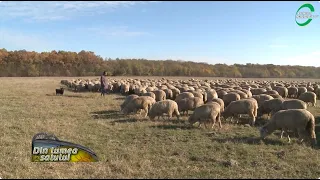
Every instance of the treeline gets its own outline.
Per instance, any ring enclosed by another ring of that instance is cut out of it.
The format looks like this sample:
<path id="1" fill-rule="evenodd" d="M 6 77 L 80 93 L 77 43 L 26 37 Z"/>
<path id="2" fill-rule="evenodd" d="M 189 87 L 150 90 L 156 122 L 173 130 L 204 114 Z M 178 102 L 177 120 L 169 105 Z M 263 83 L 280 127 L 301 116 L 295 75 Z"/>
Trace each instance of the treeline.
<path id="1" fill-rule="evenodd" d="M 212 65 L 205 63 L 199 63 L 187 61 L 159 60 L 133 59 L 111 59 L 103 58 L 90 51 L 73 52 L 61 51 L 42 52 L 40 53 L 34 51 L 30 52 L 24 50 L 14 51 L 8 51 L 5 49 L 0 49 L 0 76 L 5 77 L 25 77 L 48 76 L 99 76 L 103 71 L 107 71 L 109 76 L 195 76 L 202 77 L 206 76 L 210 77 L 265 78 L 320 78 L 320 68 L 300 66 L 284 66 L 268 64 L 267 65 L 251 64 L 248 63 L 244 65 L 240 64 L 229 65 L 223 64 L 218 64 Z"/>

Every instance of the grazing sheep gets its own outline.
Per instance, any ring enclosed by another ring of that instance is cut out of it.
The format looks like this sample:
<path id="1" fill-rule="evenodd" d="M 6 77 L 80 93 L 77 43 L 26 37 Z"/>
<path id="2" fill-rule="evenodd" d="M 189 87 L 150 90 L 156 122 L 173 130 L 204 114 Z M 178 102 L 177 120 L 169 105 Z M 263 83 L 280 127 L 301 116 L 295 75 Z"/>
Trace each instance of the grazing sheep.
<path id="1" fill-rule="evenodd" d="M 253 95 L 252 98 L 256 99 L 258 103 L 259 108 L 260 107 L 264 101 L 274 99 L 272 96 L 265 94 L 261 94 L 259 95 Z"/>
<path id="2" fill-rule="evenodd" d="M 161 90 L 154 90 L 156 91 L 151 91 L 155 94 L 156 98 L 155 100 L 158 102 L 159 101 L 166 100 L 166 95 L 165 91 Z"/>
<path id="3" fill-rule="evenodd" d="M 305 87 L 298 87 L 298 92 L 297 97 L 300 97 L 301 94 L 307 92 L 307 88 Z"/>
<path id="4" fill-rule="evenodd" d="M 149 96 L 155 99 L 156 99 L 156 97 L 154 93 L 152 92 L 145 92 L 147 93 L 143 93 L 142 96 Z"/>
<path id="5" fill-rule="evenodd" d="M 191 110 L 193 110 L 198 107 L 204 104 L 203 99 L 199 97 L 189 97 L 191 98 L 186 98 L 176 101 L 178 105 L 179 112 L 182 112 L 183 116 L 186 111 L 186 115 L 188 115 L 188 111 Z"/>
<path id="6" fill-rule="evenodd" d="M 128 102 L 122 110 L 122 112 L 126 115 L 132 112 L 136 112 L 135 113 L 140 109 L 144 110 L 145 112 L 145 116 L 143 117 L 146 117 L 151 107 L 156 101 L 152 98 L 148 96 L 141 96 L 136 98 L 135 98 Z"/>
<path id="7" fill-rule="evenodd" d="M 252 94 L 253 95 L 259 95 L 265 93 L 267 90 L 263 88 L 254 88 L 250 90 Z"/>
<path id="8" fill-rule="evenodd" d="M 169 121 L 173 114 L 178 117 L 176 118 L 179 120 L 180 113 L 179 113 L 178 109 L 178 105 L 175 101 L 171 100 L 162 100 L 164 101 L 159 101 L 152 105 L 151 109 L 150 110 L 148 115 L 151 120 L 153 121 L 156 116 L 158 116 L 158 121 L 161 115 L 164 120 L 163 116 L 164 114 L 168 114 Z"/>
<path id="9" fill-rule="evenodd" d="M 311 106 L 316 106 L 316 101 L 317 97 L 315 93 L 313 92 L 306 92 L 302 93 L 299 97 L 299 100 L 301 100 L 307 103 L 307 104 L 310 103 L 313 105 Z"/>
<path id="10" fill-rule="evenodd" d="M 177 95 L 180 94 L 180 90 L 176 88 L 172 88 L 174 89 L 171 89 L 173 94 L 172 99 L 172 100 L 176 99 Z"/>
<path id="11" fill-rule="evenodd" d="M 269 94 L 267 95 L 275 94 L 279 94 L 278 91 L 274 90 L 269 90 L 264 93 L 265 94 Z"/>
<path id="12" fill-rule="evenodd" d="M 255 101 L 252 99 L 242 99 L 240 100 L 231 102 L 225 109 L 223 113 L 222 111 L 222 116 L 226 119 L 231 116 L 234 117 L 237 115 L 243 114 L 247 114 L 252 118 L 251 125 L 254 126 L 256 117 L 257 117 L 257 112 L 258 106 L 257 101 Z"/>
<path id="13" fill-rule="evenodd" d="M 200 92 L 192 92 L 194 96 L 194 97 L 198 97 L 201 98 L 205 103 L 204 99 L 203 94 Z"/>
<path id="14" fill-rule="evenodd" d="M 225 105 L 224 107 L 224 101 L 222 99 L 218 98 L 215 98 L 213 99 L 212 100 L 207 102 L 206 104 L 212 104 L 214 102 L 218 103 L 220 106 L 221 107 L 220 112 L 222 113 L 224 110 Z"/>
<path id="15" fill-rule="evenodd" d="M 211 89 L 206 91 L 207 95 L 207 101 L 210 101 L 214 98 L 218 98 L 218 94 L 217 93 L 214 89 Z"/>
<path id="16" fill-rule="evenodd" d="M 268 94 L 274 98 L 283 99 L 281 95 L 277 94 Z"/>
<path id="17" fill-rule="evenodd" d="M 130 95 L 126 97 L 124 102 L 120 105 L 120 111 L 122 111 L 125 106 L 132 100 L 140 96 L 134 94 L 132 95 Z"/>
<path id="18" fill-rule="evenodd" d="M 194 95 L 190 92 L 184 92 L 179 94 L 178 94 L 175 100 L 176 102 L 183 99 L 188 98 L 194 97 Z"/>
<path id="19" fill-rule="evenodd" d="M 280 110 L 295 109 L 307 109 L 307 105 L 304 101 L 297 99 L 290 99 L 283 101 L 282 105 L 282 109 Z"/>
<path id="20" fill-rule="evenodd" d="M 275 131 L 275 130 L 280 129 L 282 130 L 281 137 L 282 139 L 283 132 L 286 132 L 288 139 L 289 143 L 290 142 L 290 138 L 287 132 L 289 130 L 297 131 L 301 142 L 309 136 L 313 145 L 316 145 L 315 124 L 315 119 L 314 117 L 308 110 L 304 109 L 289 109 L 287 110 L 281 110 L 274 114 L 271 118 L 269 122 L 261 128 L 260 129 L 260 136 L 263 140 L 264 139 L 269 135 Z"/>
<path id="21" fill-rule="evenodd" d="M 231 102 L 240 100 L 240 95 L 236 93 L 232 92 L 230 93 L 229 93 L 223 96 L 223 98 L 222 98 L 224 102 L 225 107 L 227 107 Z"/>
<path id="22" fill-rule="evenodd" d="M 226 91 L 222 90 L 221 90 L 217 92 L 218 96 L 218 98 L 222 99 L 224 95 L 228 94 Z"/>
<path id="23" fill-rule="evenodd" d="M 239 90 L 231 90 L 233 91 L 229 91 L 229 93 L 233 92 L 239 94 L 240 95 L 240 99 L 243 99 L 248 98 L 248 95 L 245 93 Z"/>
<path id="24" fill-rule="evenodd" d="M 121 84 L 120 89 L 120 93 L 123 94 L 128 94 L 130 86 L 129 84 Z"/>
<path id="25" fill-rule="evenodd" d="M 241 89 L 241 91 L 247 94 L 248 98 L 251 98 L 252 96 L 252 94 L 250 90 L 245 89 Z"/>
<path id="26" fill-rule="evenodd" d="M 294 87 L 288 87 L 288 97 L 292 98 L 296 98 L 298 94 L 298 88 Z"/>
<path id="27" fill-rule="evenodd" d="M 275 99 L 267 100 L 263 102 L 261 106 L 258 107 L 258 117 L 260 117 L 264 114 L 270 114 L 270 112 L 272 116 L 275 112 L 277 112 L 282 109 L 282 104 L 284 100 L 285 99 L 275 98 Z"/>
<path id="28" fill-rule="evenodd" d="M 278 93 L 278 94 L 284 98 L 287 98 L 288 94 L 288 89 L 285 87 L 275 87 L 275 89 Z"/>
<path id="29" fill-rule="evenodd" d="M 314 92 L 314 88 L 312 87 L 307 87 L 307 91 L 310 92 Z"/>
<path id="30" fill-rule="evenodd" d="M 64 93 L 64 88 L 59 88 L 61 89 L 56 89 L 56 95 L 60 94 L 61 95 L 65 94 Z"/>
<path id="31" fill-rule="evenodd" d="M 173 91 L 170 89 L 166 89 L 162 90 L 166 93 L 166 99 L 173 99 Z"/>
<path id="32" fill-rule="evenodd" d="M 217 103 L 213 103 L 211 104 L 205 104 L 200 106 L 195 109 L 193 113 L 189 118 L 188 120 L 191 125 L 195 124 L 193 123 L 199 122 L 199 125 L 198 128 L 203 122 L 204 124 L 207 129 L 207 123 L 211 121 L 212 125 L 211 128 L 213 128 L 217 120 L 220 128 L 222 128 L 220 116 L 220 105 Z"/>

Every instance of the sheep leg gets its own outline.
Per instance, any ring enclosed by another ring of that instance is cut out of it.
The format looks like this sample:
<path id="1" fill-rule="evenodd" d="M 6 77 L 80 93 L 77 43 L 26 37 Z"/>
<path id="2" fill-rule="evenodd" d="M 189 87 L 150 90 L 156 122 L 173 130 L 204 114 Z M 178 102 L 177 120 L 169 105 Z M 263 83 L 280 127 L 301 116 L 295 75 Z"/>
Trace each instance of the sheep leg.
<path id="1" fill-rule="evenodd" d="M 220 115 L 220 112 L 217 116 L 217 119 L 215 120 L 217 120 L 219 124 L 219 128 L 221 129 L 222 127 Z"/>
<path id="2" fill-rule="evenodd" d="M 207 122 L 205 120 L 204 125 L 207 130 Z"/>
<path id="3" fill-rule="evenodd" d="M 303 141 L 304 136 L 303 138 L 304 135 L 303 131 L 305 131 L 303 129 L 298 129 L 298 133 L 297 131 L 298 135 L 299 138 L 298 139 L 301 144 Z"/>
<path id="4" fill-rule="evenodd" d="M 168 113 L 168 119 L 170 122 L 172 115 L 172 113 Z"/>
<path id="5" fill-rule="evenodd" d="M 215 125 L 216 119 L 214 118 L 212 118 L 212 124 L 211 129 L 213 129 Z"/>
<path id="6" fill-rule="evenodd" d="M 289 134 L 287 134 L 288 142 L 289 144 L 291 141 Z"/>
<path id="7" fill-rule="evenodd" d="M 145 115 L 144 117 L 146 118 L 148 114 L 148 107 L 146 107 L 145 109 L 144 107 Z"/>
<path id="8" fill-rule="evenodd" d="M 283 137 L 284 131 L 283 129 L 281 130 L 280 139 L 284 138 Z"/>

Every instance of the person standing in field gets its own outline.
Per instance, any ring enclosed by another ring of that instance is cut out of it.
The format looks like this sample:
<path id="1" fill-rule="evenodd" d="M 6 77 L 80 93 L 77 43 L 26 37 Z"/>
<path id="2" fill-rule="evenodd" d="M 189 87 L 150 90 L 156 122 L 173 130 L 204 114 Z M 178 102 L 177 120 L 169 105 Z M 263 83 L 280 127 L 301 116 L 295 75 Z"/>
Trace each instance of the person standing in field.
<path id="1" fill-rule="evenodd" d="M 106 76 L 106 71 L 104 71 L 100 79 L 101 85 L 101 96 L 103 96 L 107 93 L 108 85 L 108 84 Z"/>

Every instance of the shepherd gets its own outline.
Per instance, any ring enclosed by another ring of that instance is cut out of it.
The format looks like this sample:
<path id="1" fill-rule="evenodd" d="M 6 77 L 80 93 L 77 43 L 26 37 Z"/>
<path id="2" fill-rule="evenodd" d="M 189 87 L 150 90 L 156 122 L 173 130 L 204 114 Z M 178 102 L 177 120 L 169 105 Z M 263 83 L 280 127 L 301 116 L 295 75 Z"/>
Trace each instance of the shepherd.
<path id="1" fill-rule="evenodd" d="M 108 84 L 106 76 L 107 75 L 106 71 L 104 71 L 100 79 L 101 85 L 101 96 L 105 96 L 106 92 L 107 94 Z"/>

